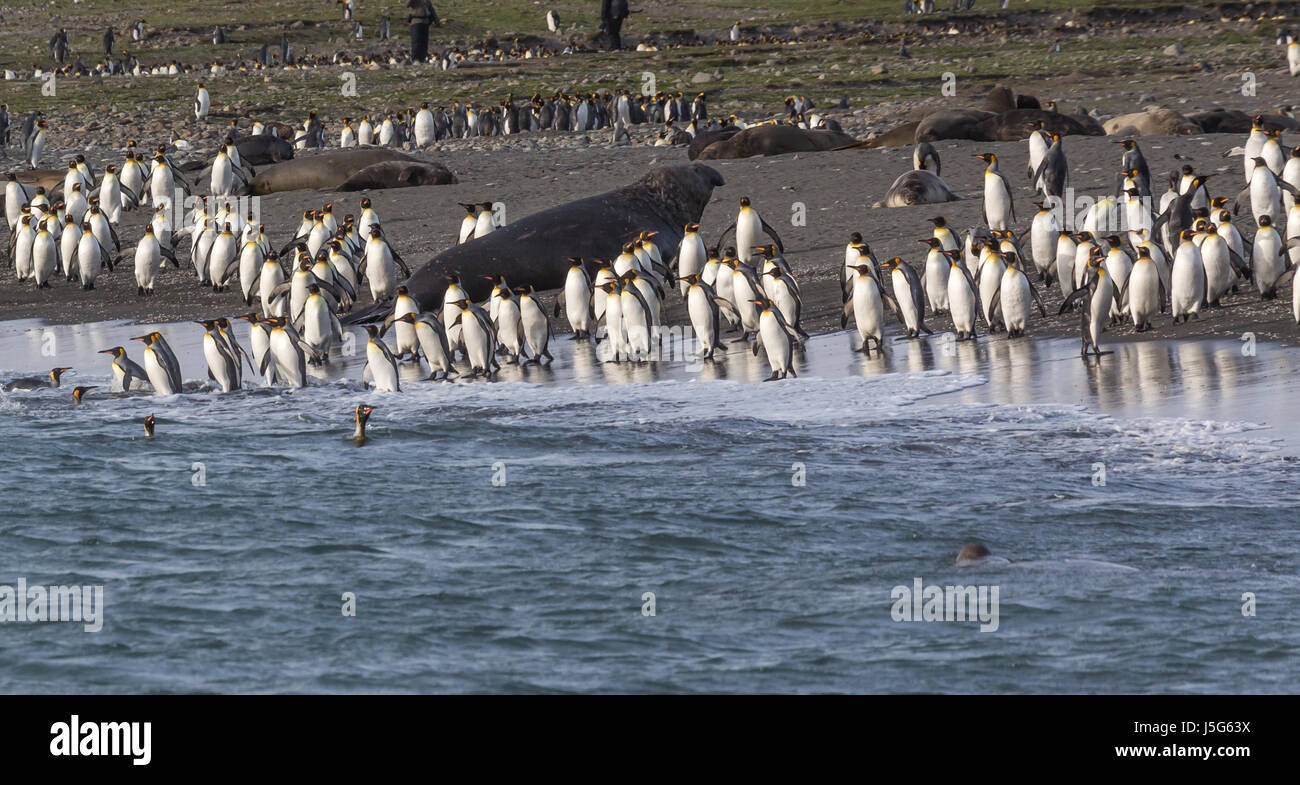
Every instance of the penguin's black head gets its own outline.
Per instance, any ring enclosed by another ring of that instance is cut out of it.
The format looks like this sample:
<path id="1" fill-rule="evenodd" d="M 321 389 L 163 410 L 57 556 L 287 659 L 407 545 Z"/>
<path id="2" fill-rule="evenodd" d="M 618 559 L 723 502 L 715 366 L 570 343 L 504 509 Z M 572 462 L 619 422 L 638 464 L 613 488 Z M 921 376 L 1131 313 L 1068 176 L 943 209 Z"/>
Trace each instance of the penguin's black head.
<path id="1" fill-rule="evenodd" d="M 931 248 L 939 248 L 941 244 L 937 238 L 931 237 L 920 240 L 923 244 L 925 244 Z"/>
<path id="2" fill-rule="evenodd" d="M 355 410 L 355 415 L 358 422 L 365 423 L 374 410 L 374 407 L 360 403 Z"/>
<path id="3" fill-rule="evenodd" d="M 860 232 L 853 232 L 850 237 L 850 243 L 854 244 L 858 244 L 862 242 L 863 238 Z"/>
<path id="4" fill-rule="evenodd" d="M 746 207 L 750 206 L 750 201 L 749 197 L 741 197 L 740 204 L 742 207 Z"/>
<path id="5" fill-rule="evenodd" d="M 1262 215 L 1259 219 L 1259 223 L 1260 227 L 1266 227 L 1271 226 L 1272 221 L 1270 215 Z"/>
<path id="6" fill-rule="evenodd" d="M 85 393 L 90 390 L 95 388 L 95 385 L 90 385 L 88 386 L 79 386 L 73 389 L 73 395 L 75 403 L 80 403 Z"/>
<path id="7" fill-rule="evenodd" d="M 1192 166 L 1186 164 L 1182 166 L 1181 170 L 1184 175 L 1191 175 L 1194 170 Z"/>
<path id="8" fill-rule="evenodd" d="M 53 381 L 57 383 L 63 374 L 73 369 L 69 367 L 55 367 L 50 372 L 50 376 Z"/>

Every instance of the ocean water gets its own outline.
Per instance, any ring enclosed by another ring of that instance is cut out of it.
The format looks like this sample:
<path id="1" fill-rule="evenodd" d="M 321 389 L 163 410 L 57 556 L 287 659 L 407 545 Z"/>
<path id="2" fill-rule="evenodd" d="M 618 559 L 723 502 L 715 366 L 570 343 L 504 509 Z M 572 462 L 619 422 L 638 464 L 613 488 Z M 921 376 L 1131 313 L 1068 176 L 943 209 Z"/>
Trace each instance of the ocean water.
<path id="1" fill-rule="evenodd" d="M 1237 341 L 1124 344 L 1100 362 L 1080 362 L 1076 340 L 895 341 L 886 360 L 852 354 L 845 334 L 815 337 L 800 363 L 800 378 L 765 384 L 766 364 L 738 350 L 703 370 L 677 360 L 641 367 L 602 365 L 587 346 L 559 340 L 553 367 L 503 373 L 501 381 L 446 384 L 405 379 L 400 395 L 365 392 L 356 360 L 339 363 L 307 390 L 109 397 L 106 349 L 146 330 L 113 322 L 46 329 L 34 322 L 4 322 L 0 332 L 0 379 L 65 364 L 78 368 L 59 390 L 0 394 L 4 511 L 0 516 L 0 583 L 103 585 L 103 630 L 87 633 L 79 623 L 0 624 L 0 691 L 185 692 L 627 691 L 632 692 L 1292 692 L 1300 634 L 1297 451 L 1297 352 L 1261 343 L 1249 357 Z M 997 587 L 998 629 L 982 633 L 978 621 L 894 621 L 894 590 L 923 584 Z M 195 385 L 204 378 L 197 325 L 162 325 Z M 1008 562 L 957 568 L 957 550 L 979 540 Z M 350 443 L 352 408 L 363 402 L 376 406 L 367 445 Z M 73 384 L 101 384 L 79 408 L 69 401 Z M 154 413 L 158 436 L 144 439 L 140 420 Z M 355 594 L 355 615 L 344 615 L 344 593 Z M 1243 615 L 1244 593 L 1255 596 L 1254 616 Z"/>

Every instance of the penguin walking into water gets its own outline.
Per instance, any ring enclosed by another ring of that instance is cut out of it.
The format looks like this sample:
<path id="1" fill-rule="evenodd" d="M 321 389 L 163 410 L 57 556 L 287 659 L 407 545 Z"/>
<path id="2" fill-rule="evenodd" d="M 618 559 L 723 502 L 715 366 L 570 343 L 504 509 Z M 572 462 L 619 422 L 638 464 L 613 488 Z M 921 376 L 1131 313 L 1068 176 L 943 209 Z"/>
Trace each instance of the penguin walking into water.
<path id="1" fill-rule="evenodd" d="M 264 362 L 270 354 L 270 333 L 267 325 L 261 319 L 258 313 L 254 312 L 235 317 L 249 323 L 249 338 L 251 353 L 250 360 L 253 370 L 264 368 L 263 377 L 267 386 L 276 384 L 275 362 Z"/>
<path id="2" fill-rule="evenodd" d="M 581 257 L 571 257 L 569 270 L 563 287 L 554 307 L 553 316 L 558 317 L 562 308 L 573 331 L 572 341 L 591 338 L 593 325 L 597 319 L 593 305 L 593 284 Z"/>
<path id="3" fill-rule="evenodd" d="M 793 358 L 793 349 L 799 337 L 794 328 L 786 323 L 780 311 L 771 300 L 759 297 L 752 301 L 759 311 L 759 325 L 752 351 L 756 357 L 761 345 L 765 352 L 772 373 L 765 382 L 797 375 L 794 369 Z"/>
<path id="4" fill-rule="evenodd" d="M 29 391 L 48 388 L 56 388 L 60 386 L 62 376 L 73 368 L 67 367 L 55 367 L 48 373 L 47 377 L 27 377 L 12 379 L 3 386 L 3 390 L 7 392 L 18 391 Z"/>
<path id="5" fill-rule="evenodd" d="M 382 327 L 375 325 L 364 325 L 368 338 L 366 349 L 366 362 L 362 375 L 363 383 L 370 385 L 378 392 L 400 392 L 399 372 L 397 362 L 389 348 L 382 340 Z"/>
<path id="6" fill-rule="evenodd" d="M 480 307 L 472 304 L 467 298 L 452 303 L 458 310 L 448 330 L 450 336 L 452 328 L 458 328 L 461 342 L 471 367 L 472 375 L 490 377 L 500 368 L 496 359 L 497 347 L 496 334 L 489 315 Z"/>
<path id="7" fill-rule="evenodd" d="M 314 349 L 302 339 L 286 316 L 266 318 L 263 322 L 269 329 L 268 351 L 264 354 L 257 371 L 268 378 L 268 369 L 274 364 L 274 377 L 288 386 L 300 388 L 306 386 L 307 378 L 306 366 L 309 357 L 315 357 Z"/>
<path id="8" fill-rule="evenodd" d="M 516 290 L 520 313 L 522 333 L 530 356 L 529 363 L 540 363 L 542 357 L 546 358 L 548 364 L 555 360 L 548 350 L 551 333 L 549 320 L 533 286 L 529 286 Z"/>
<path id="9" fill-rule="evenodd" d="M 871 357 L 871 343 L 874 339 L 878 353 L 883 354 L 883 339 L 885 318 L 884 301 L 891 296 L 882 285 L 873 267 L 869 264 L 863 263 L 854 266 L 855 274 L 851 296 L 844 306 L 841 316 L 841 328 L 846 327 L 849 316 L 853 316 L 857 333 L 861 341 L 860 351 Z M 897 305 L 893 304 L 892 309 L 897 311 Z"/>
<path id="10" fill-rule="evenodd" d="M 414 332 L 419 348 L 430 368 L 430 380 L 437 380 L 441 371 L 443 381 L 457 373 L 453 366 L 452 350 L 448 342 L 445 328 L 440 320 L 433 315 L 417 313 L 408 313 L 396 318 L 395 322 L 409 325 Z"/>
<path id="11" fill-rule="evenodd" d="M 687 285 L 686 299 L 688 313 L 696 339 L 699 343 L 698 355 L 706 361 L 714 361 L 716 349 L 727 349 L 720 339 L 721 331 L 721 313 L 724 308 L 735 314 L 738 320 L 739 315 L 733 303 L 717 295 L 713 287 L 706 283 L 698 273 L 692 273 L 680 279 Z"/>
<path id="12" fill-rule="evenodd" d="M 1086 358 L 1090 350 L 1098 357 L 1110 352 L 1103 352 L 1099 346 L 1100 337 L 1108 322 L 1115 297 L 1115 289 L 1112 279 L 1101 264 L 1101 250 L 1096 249 L 1085 273 L 1084 285 L 1075 290 L 1062 304 L 1059 314 L 1063 314 L 1077 304 L 1081 306 L 1081 357 Z"/>
<path id="13" fill-rule="evenodd" d="M 926 309 L 926 299 L 920 280 L 915 271 L 897 256 L 880 264 L 880 271 L 889 273 L 893 291 L 891 300 L 897 308 L 895 313 L 905 328 L 908 338 L 918 338 L 922 332 L 932 335 L 932 330 L 924 324 Z"/>
<path id="14" fill-rule="evenodd" d="M 148 375 L 143 368 L 128 357 L 126 351 L 123 347 L 118 346 L 99 351 L 99 353 L 112 355 L 112 372 L 117 389 L 122 392 L 151 389 Z"/>
<path id="15" fill-rule="evenodd" d="M 411 273 L 405 262 L 383 236 L 381 228 L 377 224 L 370 227 L 371 234 L 366 246 L 366 263 L 365 270 L 374 302 L 382 302 L 393 299 L 397 287 L 396 269 L 400 268 L 404 277 L 409 278 Z"/>
<path id="16" fill-rule="evenodd" d="M 207 364 L 209 378 L 218 385 L 224 394 L 240 388 L 241 372 L 240 357 L 234 353 L 219 332 L 216 320 L 199 320 L 194 323 L 204 326 L 205 332 L 202 340 L 204 357 Z"/>
<path id="17" fill-rule="evenodd" d="M 180 365 L 175 355 L 161 333 L 155 331 L 131 339 L 145 344 L 143 366 L 156 395 L 168 395 L 177 394 L 182 391 Z"/>
<path id="18" fill-rule="evenodd" d="M 1010 229 L 1015 220 L 1012 192 L 1005 175 L 999 171 L 997 157 L 993 153 L 977 154 L 975 157 L 985 162 L 983 214 L 986 224 L 990 229 L 1003 230 Z"/>
<path id="19" fill-rule="evenodd" d="M 775 231 L 762 218 L 751 204 L 749 197 L 741 197 L 740 202 L 741 207 L 735 221 L 724 230 L 718 240 L 719 247 L 724 244 L 728 233 L 734 230 L 739 261 L 749 264 L 752 257 L 752 249 L 759 244 L 760 235 L 765 233 L 772 238 L 780 252 L 784 252 L 783 243 Z"/>

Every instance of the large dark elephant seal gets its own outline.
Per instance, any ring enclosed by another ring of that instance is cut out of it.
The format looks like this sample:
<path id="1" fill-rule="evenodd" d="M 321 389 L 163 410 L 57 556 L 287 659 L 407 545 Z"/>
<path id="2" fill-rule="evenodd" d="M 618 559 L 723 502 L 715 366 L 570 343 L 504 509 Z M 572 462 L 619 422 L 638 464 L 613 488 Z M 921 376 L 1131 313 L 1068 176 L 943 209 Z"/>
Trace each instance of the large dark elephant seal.
<path id="1" fill-rule="evenodd" d="M 291 143 L 282 139 L 266 135 L 252 135 L 237 138 L 234 142 L 242 160 L 257 166 L 272 164 L 294 159 L 294 149 Z"/>
<path id="2" fill-rule="evenodd" d="M 734 159 L 761 155 L 767 156 L 799 152 L 814 152 L 827 151 L 855 143 L 856 139 L 845 134 L 827 130 L 806 130 L 790 125 L 760 125 L 747 128 L 725 140 L 713 142 L 699 153 L 698 160 Z"/>
<path id="3" fill-rule="evenodd" d="M 1063 136 L 1074 135 L 1103 135 L 1103 129 L 1093 121 L 1091 125 L 1084 123 L 1079 117 L 1056 112 L 1033 109 L 1014 109 L 986 119 L 976 124 L 973 128 L 979 141 L 1017 141 L 1028 139 L 1041 122 L 1046 131 Z"/>
<path id="4" fill-rule="evenodd" d="M 454 174 L 441 164 L 418 161 L 386 161 L 371 165 L 358 171 L 339 187 L 339 191 L 354 191 L 432 185 L 454 184 L 458 181 Z"/>
<path id="5" fill-rule="evenodd" d="M 353 175 L 371 165 L 388 161 L 402 161 L 423 162 L 418 159 L 393 150 L 378 148 L 342 150 L 298 158 L 270 166 L 259 171 L 248 186 L 247 192 L 253 195 L 263 195 L 277 192 L 308 189 L 337 189 Z"/>
<path id="6" fill-rule="evenodd" d="M 1040 109 L 1042 104 L 1033 96 L 1019 94 L 1011 87 L 1001 84 L 996 84 L 990 91 L 985 100 L 984 110 L 996 113 L 1002 113 L 1018 109 Z"/>
<path id="7" fill-rule="evenodd" d="M 1253 126 L 1254 116 L 1241 111 L 1216 108 L 1209 111 L 1187 115 L 1186 119 L 1197 124 L 1204 133 L 1223 133 L 1246 134 L 1250 132 Z M 1295 129 L 1300 123 L 1288 116 L 1280 114 L 1260 114 L 1262 127 L 1268 130 L 1278 130 L 1289 131 Z"/>
<path id="8" fill-rule="evenodd" d="M 951 192 L 942 179 L 927 170 L 913 170 L 900 175 L 890 187 L 884 199 L 872 206 L 889 208 L 925 204 L 933 204 L 959 200 L 960 198 Z"/>
<path id="9" fill-rule="evenodd" d="M 947 139 L 977 139 L 972 135 L 974 126 L 994 114 L 986 111 L 973 109 L 956 109 L 954 110 L 942 110 L 926 116 L 916 127 L 913 142 L 932 141 Z"/>
<path id="10" fill-rule="evenodd" d="M 440 309 L 449 274 L 458 273 L 470 297 L 478 301 L 490 293 L 491 284 L 482 276 L 501 275 L 513 286 L 532 285 L 543 291 L 563 286 L 573 256 L 588 260 L 616 258 L 624 244 L 643 232 L 656 232 L 655 241 L 667 259 L 679 246 L 686 223 L 698 223 L 715 187 L 725 184 L 720 172 L 708 166 L 695 163 L 655 168 L 633 184 L 534 213 L 489 234 L 445 250 L 417 270 L 404 284 L 424 310 Z M 391 304 L 379 304 L 350 318 L 351 324 L 385 317 L 391 310 Z"/>
<path id="11" fill-rule="evenodd" d="M 882 147 L 908 146 L 914 144 L 915 134 L 919 122 L 910 122 L 873 136 L 865 140 L 836 149 L 840 150 L 871 149 Z"/>
<path id="12" fill-rule="evenodd" d="M 713 131 L 701 131 L 694 136 L 688 148 L 688 160 L 696 160 L 701 152 L 712 143 L 731 138 L 742 130 L 736 127 L 729 127 Z"/>

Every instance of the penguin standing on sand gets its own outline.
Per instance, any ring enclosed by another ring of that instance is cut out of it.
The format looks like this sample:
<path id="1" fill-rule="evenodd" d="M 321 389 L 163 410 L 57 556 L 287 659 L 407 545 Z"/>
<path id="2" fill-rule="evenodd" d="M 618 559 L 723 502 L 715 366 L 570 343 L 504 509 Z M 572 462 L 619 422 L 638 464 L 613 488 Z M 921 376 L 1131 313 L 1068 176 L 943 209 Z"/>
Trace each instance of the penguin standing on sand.
<path id="1" fill-rule="evenodd" d="M 462 244 L 474 238 L 477 225 L 478 206 L 474 204 L 461 203 L 460 206 L 466 210 L 467 215 L 462 218 L 459 234 L 458 244 Z"/>
<path id="2" fill-rule="evenodd" d="M 1065 191 L 1069 184 L 1069 170 L 1062 144 L 1062 137 L 1056 133 L 1051 135 L 1052 142 L 1045 153 L 1032 179 L 1033 184 L 1043 195 L 1046 200 L 1054 197 L 1058 199 L 1063 198 Z"/>
<path id="3" fill-rule="evenodd" d="M 959 254 L 953 251 L 946 252 L 950 267 L 947 284 L 949 309 L 958 341 L 971 340 L 976 339 L 976 323 L 981 311 L 979 288 Z"/>
<path id="4" fill-rule="evenodd" d="M 571 257 L 569 270 L 563 287 L 554 307 L 553 316 L 557 318 L 562 308 L 573 332 L 572 340 L 591 338 L 593 324 L 597 320 L 593 305 L 593 283 L 580 257 Z"/>
<path id="5" fill-rule="evenodd" d="M 703 360 L 713 361 L 716 349 L 721 349 L 725 352 L 726 347 L 720 340 L 721 328 L 721 309 L 725 308 L 734 313 L 737 309 L 729 300 L 719 297 L 713 287 L 703 281 L 699 273 L 688 275 L 681 279 L 687 286 L 686 298 L 688 314 L 691 320 L 693 330 L 700 346 L 697 352 Z"/>
<path id="6" fill-rule="evenodd" d="M 210 109 L 211 99 L 208 91 L 203 82 L 199 82 L 194 98 L 193 110 L 197 121 L 203 122 L 207 119 Z"/>
<path id="7" fill-rule="evenodd" d="M 884 300 L 891 297 L 881 284 L 873 267 L 865 262 L 854 266 L 855 274 L 851 296 L 844 306 L 841 317 L 841 328 L 846 327 L 850 313 L 854 319 L 857 333 L 861 341 L 860 351 L 871 357 L 871 341 L 875 340 L 877 351 L 883 355 L 884 313 Z M 896 303 L 892 309 L 897 310 Z"/>
<path id="8" fill-rule="evenodd" d="M 999 170 L 996 155 L 989 153 L 975 155 L 975 157 L 985 162 L 983 213 L 986 225 L 991 229 L 1003 230 L 1010 229 L 1015 220 L 1014 208 L 1011 188 L 1005 176 Z"/>
<path id="9" fill-rule="evenodd" d="M 740 202 L 741 207 L 735 221 L 723 231 L 718 240 L 719 247 L 724 244 L 727 234 L 734 229 L 738 257 L 741 262 L 749 263 L 752 255 L 752 249 L 759 244 L 759 234 L 766 233 L 772 238 L 780 251 L 784 252 L 783 243 L 771 226 L 766 223 L 752 206 L 748 197 L 741 197 Z"/>
<path id="10" fill-rule="evenodd" d="M 1115 143 L 1121 145 L 1124 151 L 1122 157 L 1120 169 L 1125 172 L 1136 170 L 1136 184 L 1142 196 L 1151 196 L 1151 179 L 1149 167 L 1137 143 L 1132 139 L 1115 140 Z"/>
<path id="11" fill-rule="evenodd" d="M 1006 254 L 1007 264 L 1000 279 L 998 289 L 994 295 L 991 310 L 1000 310 L 1009 338 L 1024 336 L 1031 307 L 1036 304 L 1043 318 L 1047 316 L 1046 309 L 1041 297 L 1026 273 L 1021 269 L 1018 257 L 1013 254 Z"/>
<path id="12" fill-rule="evenodd" d="M 1117 301 L 1122 304 L 1127 299 L 1127 308 L 1137 333 L 1151 329 L 1150 318 L 1165 308 L 1166 292 L 1159 270 L 1152 258 L 1149 247 L 1141 246 L 1137 250 L 1138 256 L 1128 276 L 1117 295 Z"/>

